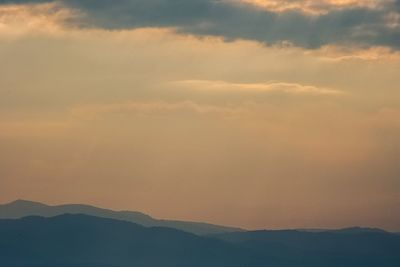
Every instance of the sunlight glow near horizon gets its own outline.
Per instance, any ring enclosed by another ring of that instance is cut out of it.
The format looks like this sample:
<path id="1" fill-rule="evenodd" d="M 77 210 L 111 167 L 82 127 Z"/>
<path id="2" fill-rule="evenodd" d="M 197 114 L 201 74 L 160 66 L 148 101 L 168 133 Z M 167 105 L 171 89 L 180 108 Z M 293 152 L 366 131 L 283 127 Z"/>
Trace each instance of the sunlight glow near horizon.
<path id="1" fill-rule="evenodd" d="M 53 203 L 88 203 L 115 209 L 140 210 L 156 217 L 203 221 L 249 228 L 336 228 L 357 225 L 400 231 L 400 218 L 397 211 L 400 204 L 400 74 L 400 57 L 398 46 L 367 40 L 370 24 L 353 27 L 361 32 L 352 32 L 355 41 L 348 44 L 339 39 L 322 40 L 319 46 L 304 45 L 300 36 L 284 41 L 277 32 L 264 42 L 256 35 L 246 38 L 246 32 L 234 33 L 223 25 L 214 32 L 206 22 L 183 30 L 179 20 L 165 20 L 153 25 L 143 18 L 143 22 L 118 21 L 121 25 L 109 25 L 98 9 L 76 5 L 74 0 L 63 3 L 15 4 L 10 1 L 0 1 L 0 203 L 20 198 Z M 354 2 L 322 1 L 319 6 L 301 0 L 283 2 L 326 13 L 365 7 Z M 393 39 L 398 38 L 400 29 L 400 13 L 391 7 L 391 13 L 383 15 L 382 24 Z M 385 5 L 396 6 L 396 1 L 365 1 L 367 10 L 385 10 Z M 287 12 L 274 6 L 268 12 Z M 299 12 L 305 19 L 316 14 Z M 246 6 L 243 12 L 254 12 Z M 287 29 L 277 24 L 276 29 Z"/>

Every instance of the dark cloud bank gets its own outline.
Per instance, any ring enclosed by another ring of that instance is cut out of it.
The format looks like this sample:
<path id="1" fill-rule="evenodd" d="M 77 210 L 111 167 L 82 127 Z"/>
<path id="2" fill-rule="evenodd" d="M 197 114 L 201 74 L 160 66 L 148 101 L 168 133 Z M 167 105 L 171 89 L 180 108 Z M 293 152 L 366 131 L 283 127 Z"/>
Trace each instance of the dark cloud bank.
<path id="1" fill-rule="evenodd" d="M 364 47 L 377 46 L 386 46 L 398 50 L 400 46 L 400 26 L 389 19 L 400 13 L 400 0 L 387 4 L 384 8 L 375 10 L 366 8 L 352 8 L 332 10 L 326 14 L 318 16 L 313 16 L 297 11 L 289 11 L 281 13 L 276 13 L 259 9 L 250 5 L 234 3 L 226 1 L 206 0 L 61 0 L 57 1 L 45 0 L 0 0 L 0 4 L 15 3 L 30 3 L 57 2 L 65 6 L 79 10 L 83 13 L 85 17 L 70 22 L 85 27 L 99 27 L 107 29 L 125 29 L 143 27 L 176 27 L 179 32 L 200 35 L 210 35 L 221 36 L 228 40 L 235 39 L 248 39 L 270 44 L 286 41 L 305 48 L 317 48 L 328 44 L 355 45 Z"/>

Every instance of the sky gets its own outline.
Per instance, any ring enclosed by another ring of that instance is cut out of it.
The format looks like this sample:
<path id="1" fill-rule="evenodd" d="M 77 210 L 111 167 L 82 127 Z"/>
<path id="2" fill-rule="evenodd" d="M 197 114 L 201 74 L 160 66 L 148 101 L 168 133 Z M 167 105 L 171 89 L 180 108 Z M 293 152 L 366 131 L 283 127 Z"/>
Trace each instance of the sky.
<path id="1" fill-rule="evenodd" d="M 250 229 L 314 228 L 338 228 L 358 225 L 400 231 L 400 36 L 400 0 L 394 0 L 57 0 L 0 0 L 0 202 L 27 199 L 53 204 L 85 203 L 118 210 L 138 210 L 159 218 L 199 221 L 243 227 Z"/>

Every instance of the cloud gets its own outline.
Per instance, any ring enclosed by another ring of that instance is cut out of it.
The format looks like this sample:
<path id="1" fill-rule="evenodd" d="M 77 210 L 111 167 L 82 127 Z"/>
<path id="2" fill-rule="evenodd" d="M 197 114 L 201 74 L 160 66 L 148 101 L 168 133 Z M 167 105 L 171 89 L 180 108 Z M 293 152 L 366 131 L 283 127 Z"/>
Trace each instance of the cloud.
<path id="1" fill-rule="evenodd" d="M 315 86 L 296 84 L 297 83 L 276 82 L 254 83 L 236 83 L 224 81 L 196 80 L 185 80 L 173 82 L 173 84 L 182 87 L 186 88 L 199 90 L 218 91 L 223 91 L 255 93 L 270 93 L 279 92 L 287 94 L 300 94 L 323 95 L 339 95 L 345 93 L 340 91 L 326 88 L 320 88 Z"/>
<path id="2" fill-rule="evenodd" d="M 43 3 L 54 2 L 54 0 L 0 0 L 0 5 L 6 5 L 11 4 L 9 5 L 16 4 L 38 4 Z"/>
<path id="3" fill-rule="evenodd" d="M 233 107 L 227 107 L 212 105 L 200 104 L 190 101 L 171 102 L 161 101 L 148 101 L 144 102 L 132 101 L 127 101 L 123 102 L 81 105 L 73 107 L 70 111 L 72 118 L 78 119 L 91 120 L 109 114 L 128 114 L 151 115 L 157 115 L 178 112 L 189 113 L 200 115 L 210 115 L 226 117 L 238 115 L 240 113 L 240 109 L 236 109 Z"/>
<path id="4" fill-rule="evenodd" d="M 387 26 L 386 18 L 389 13 L 389 6 L 382 10 L 378 10 L 362 7 L 355 7 L 330 11 L 317 17 L 308 15 L 297 11 L 291 11 L 278 13 L 259 9 L 251 5 L 239 4 L 234 1 L 188 0 L 122 0 L 117 2 L 105 0 L 89 0 L 83 1 L 67 0 L 62 2 L 67 6 L 82 11 L 86 16 L 79 22 L 88 26 L 116 29 L 144 27 L 175 27 L 180 32 L 201 35 L 214 35 L 221 36 L 227 39 L 249 39 L 267 43 L 289 42 L 295 45 L 310 48 L 314 48 L 329 44 L 354 44 L 362 46 L 368 46 L 383 45 L 398 48 L 400 41 L 400 29 Z"/>
<path id="5" fill-rule="evenodd" d="M 103 0 L 62 0 L 53 2 L 75 11 L 76 16 L 66 20 L 68 25 L 109 29 L 127 29 L 147 27 L 171 27 L 184 34 L 221 36 L 227 40 L 238 39 L 255 40 L 266 44 L 287 43 L 306 48 L 318 48 L 325 45 L 359 46 L 363 47 L 384 46 L 396 49 L 400 48 L 400 30 L 398 16 L 400 8 L 400 1 L 367 1 L 364 5 L 358 4 L 354 1 L 322 1 L 321 5 L 327 7 L 337 6 L 342 8 L 325 8 L 323 12 L 317 16 L 310 14 L 299 9 L 264 9 L 251 4 L 234 0 L 217 1 L 213 0 L 121 0 L 117 1 Z M 308 1 L 283 1 L 281 5 L 289 4 L 301 7 L 314 6 Z M 3 1 L 0 4 L 33 3 L 41 3 L 46 1 Z"/>
<path id="6" fill-rule="evenodd" d="M 295 11 L 301 11 L 309 14 L 318 15 L 325 14 L 332 10 L 338 9 L 353 8 L 364 8 L 377 9 L 381 8 L 385 5 L 394 1 L 390 0 L 317 0 L 319 1 L 311 0 L 237 0 L 246 3 L 251 4 L 264 9 L 276 12 Z"/>
<path id="7" fill-rule="evenodd" d="M 52 3 L 43 3 L 35 5 L 0 5 L 0 33 L 5 34 L 8 36 L 20 36 L 30 32 L 34 32 L 49 33 L 53 35 L 60 33 L 64 21 L 73 15 L 69 9 L 62 8 Z"/>

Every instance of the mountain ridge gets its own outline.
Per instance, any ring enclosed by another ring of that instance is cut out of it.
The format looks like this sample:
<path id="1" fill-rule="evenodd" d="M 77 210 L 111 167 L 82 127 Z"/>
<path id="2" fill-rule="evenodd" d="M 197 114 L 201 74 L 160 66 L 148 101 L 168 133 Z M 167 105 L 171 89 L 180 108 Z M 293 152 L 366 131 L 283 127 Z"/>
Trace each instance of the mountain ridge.
<path id="1" fill-rule="evenodd" d="M 215 235 L 214 237 L 197 235 L 175 229 L 162 227 L 147 227 L 127 221 L 77 214 L 64 214 L 53 217 L 30 216 L 18 219 L 0 219 L 0 264 L 9 267 L 127 267 L 133 266 L 144 267 L 252 267 L 306 267 L 313 266 L 336 267 L 397 267 L 400 260 L 400 236 L 391 233 L 369 232 L 353 233 L 349 232 L 345 234 L 332 232 L 314 233 L 293 230 L 240 232 Z M 234 237 L 227 241 L 228 236 Z"/>
<path id="2" fill-rule="evenodd" d="M 4 204 L 0 204 L 0 219 L 15 219 L 33 215 L 48 217 L 52 217 L 63 214 L 84 214 L 93 216 L 127 221 L 150 227 L 155 226 L 174 228 L 180 230 L 200 235 L 204 235 L 231 232 L 242 231 L 244 229 L 200 222 L 173 220 L 157 219 L 141 212 L 124 210 L 118 211 L 96 207 L 91 205 L 81 204 L 48 205 L 44 203 L 20 199 Z"/>
<path id="3" fill-rule="evenodd" d="M 18 219 L 0 219 L 0 262 L 8 267 L 89 267 L 101 266 L 114 267 L 147 266 L 155 267 L 202 266 L 220 267 L 224 266 L 228 267 L 235 266 L 239 267 L 249 263 L 254 264 L 262 262 L 249 250 L 240 248 L 233 244 L 166 227 L 147 227 L 126 221 L 80 214 L 64 214 L 53 217 L 30 216 Z"/>

